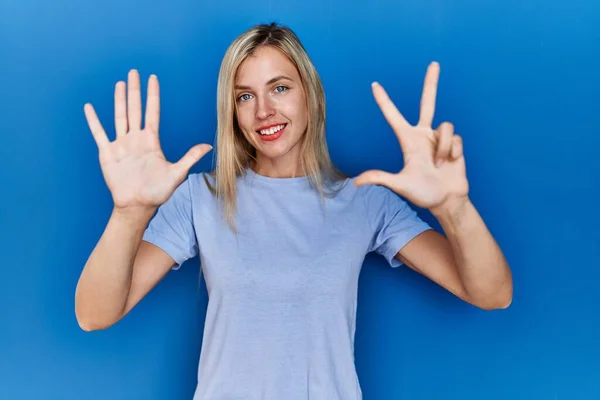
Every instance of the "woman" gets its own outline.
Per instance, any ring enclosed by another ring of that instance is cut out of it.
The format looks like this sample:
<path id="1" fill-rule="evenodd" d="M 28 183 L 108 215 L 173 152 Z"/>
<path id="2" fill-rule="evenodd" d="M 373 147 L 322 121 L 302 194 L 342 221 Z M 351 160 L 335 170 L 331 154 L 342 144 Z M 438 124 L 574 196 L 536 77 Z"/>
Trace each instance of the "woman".
<path id="1" fill-rule="evenodd" d="M 193 147 L 177 163 L 166 162 L 158 142 L 159 86 L 155 75 L 149 79 L 145 123 L 143 130 L 138 72 L 129 72 L 127 90 L 124 82 L 117 83 L 115 90 L 116 141 L 109 141 L 91 105 L 85 105 L 86 118 L 99 149 L 101 167 L 114 201 L 114 209 L 105 231 L 84 268 L 76 290 L 76 315 L 84 330 L 105 329 L 124 317 L 171 268 L 177 268 L 185 261 L 199 254 L 209 296 L 195 399 L 358 399 L 362 397 L 353 359 L 358 276 L 366 253 L 374 251 L 384 256 L 391 266 L 407 265 L 468 302 L 483 309 L 506 308 L 512 300 L 512 277 L 505 258 L 469 199 L 462 145 L 450 122 L 432 129 L 439 65 L 432 63 L 426 73 L 419 124 L 411 127 L 393 105 L 380 84 L 373 84 L 374 97 L 399 140 L 406 165 L 398 174 L 370 170 L 354 178 L 346 177 L 331 164 L 325 140 L 325 100 L 319 76 L 297 37 L 289 29 L 274 24 L 255 26 L 235 40 L 227 51 L 219 73 L 216 171 L 210 174 L 188 174 L 191 167 L 212 149 L 207 143 Z M 400 196 L 419 206 L 430 209 L 447 235 L 436 232 L 423 222 Z"/>

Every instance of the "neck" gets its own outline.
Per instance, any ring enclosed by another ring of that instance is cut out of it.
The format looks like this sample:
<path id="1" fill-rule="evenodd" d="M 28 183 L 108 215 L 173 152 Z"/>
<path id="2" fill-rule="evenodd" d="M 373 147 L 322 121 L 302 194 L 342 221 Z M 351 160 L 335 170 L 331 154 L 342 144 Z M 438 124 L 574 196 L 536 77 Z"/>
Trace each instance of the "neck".
<path id="1" fill-rule="evenodd" d="M 278 178 L 293 178 L 303 176 L 306 174 L 301 170 L 299 160 L 295 160 L 291 163 L 289 160 L 271 159 L 257 156 L 257 161 L 253 163 L 251 167 L 257 174 L 269 177 Z"/>

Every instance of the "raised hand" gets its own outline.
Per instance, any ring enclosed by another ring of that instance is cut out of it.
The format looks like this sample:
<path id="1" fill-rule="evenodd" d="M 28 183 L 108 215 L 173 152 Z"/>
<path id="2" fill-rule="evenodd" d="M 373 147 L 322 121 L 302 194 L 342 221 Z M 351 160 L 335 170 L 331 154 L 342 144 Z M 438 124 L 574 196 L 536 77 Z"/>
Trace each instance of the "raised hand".
<path id="1" fill-rule="evenodd" d="M 135 70 L 131 70 L 128 75 L 128 83 L 120 81 L 115 85 L 114 103 L 116 139 L 111 142 L 98 118 L 92 105 L 88 103 L 84 107 L 85 116 L 99 151 L 99 159 L 103 175 L 112 196 L 116 209 L 155 208 L 167 201 L 177 187 L 186 177 L 191 167 L 201 159 L 213 147 L 207 144 L 200 144 L 193 147 L 176 163 L 171 163 L 166 160 L 160 145 L 159 136 L 160 99 L 158 78 L 154 75 L 149 78 L 144 126 L 142 129 L 142 114 L 140 80 L 139 73 Z"/>
<path id="2" fill-rule="evenodd" d="M 422 96 L 419 123 L 415 126 L 410 125 L 391 101 L 383 87 L 377 83 L 373 83 L 373 95 L 382 112 L 398 138 L 404 158 L 404 167 L 399 173 L 390 173 L 378 170 L 369 170 L 359 175 L 355 180 L 355 186 L 374 184 L 385 186 L 420 207 L 431 209 L 442 206 L 446 201 L 467 196 L 469 190 L 462 144 L 462 139 L 454 133 L 453 123 L 443 122 L 436 130 L 432 129 L 440 68 L 438 62 L 432 62 L 427 69 Z"/>

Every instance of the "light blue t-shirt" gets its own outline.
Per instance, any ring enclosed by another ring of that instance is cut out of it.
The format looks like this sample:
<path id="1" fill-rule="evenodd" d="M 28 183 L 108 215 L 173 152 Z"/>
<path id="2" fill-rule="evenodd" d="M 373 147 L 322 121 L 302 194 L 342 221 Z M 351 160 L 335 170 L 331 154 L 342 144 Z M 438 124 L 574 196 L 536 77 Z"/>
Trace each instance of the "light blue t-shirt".
<path id="1" fill-rule="evenodd" d="M 259 175 L 250 169 L 238 179 L 238 197 L 236 219 L 238 236 L 232 232 L 220 213 L 221 207 L 209 191 L 202 174 L 190 174 L 150 222 L 143 239 L 160 247 L 176 261 L 175 270 L 185 261 L 198 254 L 209 297 L 194 400 L 361 400 L 362 394 L 354 363 L 354 341 L 357 301 L 357 285 L 362 264 L 367 253 L 374 251 L 382 255 L 394 268 L 403 264 L 393 256 L 406 244 L 417 235 L 430 228 L 398 195 L 383 186 L 354 187 L 352 178 L 347 179 L 341 191 L 333 198 L 327 200 L 323 209 L 319 193 L 311 187 L 308 177 L 274 178 Z"/>

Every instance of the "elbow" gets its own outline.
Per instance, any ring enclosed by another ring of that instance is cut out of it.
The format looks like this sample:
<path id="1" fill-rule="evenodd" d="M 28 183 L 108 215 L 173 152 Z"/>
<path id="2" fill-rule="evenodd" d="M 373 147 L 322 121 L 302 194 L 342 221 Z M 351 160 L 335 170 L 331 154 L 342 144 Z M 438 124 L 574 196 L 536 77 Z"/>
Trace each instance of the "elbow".
<path id="1" fill-rule="evenodd" d="M 480 308 L 487 311 L 503 310 L 508 308 L 511 304 L 512 302 L 512 298 L 508 299 L 494 302 L 488 302 L 480 304 L 479 307 Z"/>
<path id="2" fill-rule="evenodd" d="M 477 290 L 465 291 L 465 298 L 467 302 L 478 308 L 488 311 L 501 310 L 507 309 L 512 304 L 513 294 L 512 282 L 508 284 L 504 284 L 499 287 L 483 289 Z"/>
<path id="3" fill-rule="evenodd" d="M 94 331 L 99 330 L 99 329 L 87 321 L 83 320 L 82 320 L 78 318 L 77 321 L 80 328 L 82 330 L 86 332 L 90 332 Z"/>
<path id="4" fill-rule="evenodd" d="M 512 304 L 513 292 L 513 283 L 512 278 L 510 275 L 506 278 L 498 281 L 494 284 L 480 285 L 467 292 L 467 297 L 471 300 L 470 303 L 476 307 L 486 311 L 505 310 Z"/>
<path id="5" fill-rule="evenodd" d="M 83 331 L 88 332 L 96 331 L 101 330 L 108 327 L 104 324 L 100 324 L 95 319 L 91 318 L 80 311 L 76 310 L 75 315 L 78 325 Z"/>
<path id="6" fill-rule="evenodd" d="M 101 307 L 99 307 L 98 302 L 85 297 L 81 291 L 77 290 L 75 297 L 74 311 L 76 320 L 80 329 L 86 332 L 97 331 L 106 329 L 112 326 L 122 318 L 124 314 L 122 310 L 119 311 L 111 310 Z"/>
<path id="7" fill-rule="evenodd" d="M 481 300 L 473 304 L 478 307 L 482 309 L 487 311 L 502 310 L 507 309 L 512 303 L 513 294 L 511 289 L 509 290 L 504 290 L 500 291 L 494 295 L 490 296 L 486 296 Z"/>
<path id="8" fill-rule="evenodd" d="M 75 315 L 78 325 L 83 331 L 88 332 L 103 330 L 108 328 L 115 324 L 120 318 L 100 318 L 97 312 L 90 312 L 90 310 L 84 311 L 81 306 L 76 303 L 75 310 Z"/>
<path id="9" fill-rule="evenodd" d="M 104 329 L 104 327 L 94 323 L 95 322 L 79 317 L 77 317 L 77 322 L 81 330 L 85 331 L 86 332 L 90 332 Z"/>
<path id="10" fill-rule="evenodd" d="M 512 291 L 512 290 L 509 291 L 511 292 L 507 294 L 502 298 L 500 303 L 499 304 L 498 309 L 505 309 L 509 308 L 512 303 L 513 296 Z"/>
<path id="11" fill-rule="evenodd" d="M 97 331 L 106 329 L 110 327 L 114 324 L 113 322 L 109 323 L 102 323 L 98 321 L 88 318 L 84 318 L 78 315 L 76 315 L 77 322 L 79 326 L 83 331 L 88 332 Z"/>

